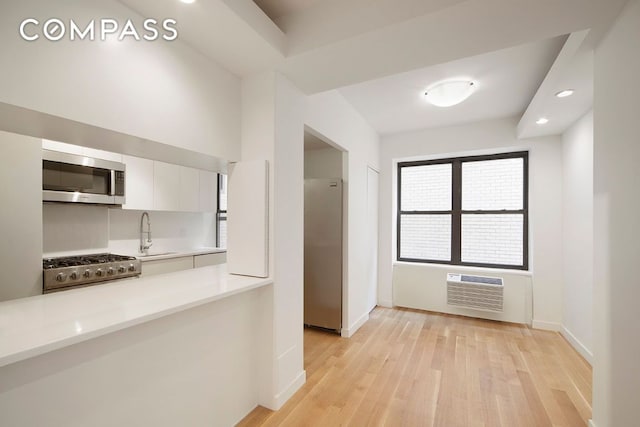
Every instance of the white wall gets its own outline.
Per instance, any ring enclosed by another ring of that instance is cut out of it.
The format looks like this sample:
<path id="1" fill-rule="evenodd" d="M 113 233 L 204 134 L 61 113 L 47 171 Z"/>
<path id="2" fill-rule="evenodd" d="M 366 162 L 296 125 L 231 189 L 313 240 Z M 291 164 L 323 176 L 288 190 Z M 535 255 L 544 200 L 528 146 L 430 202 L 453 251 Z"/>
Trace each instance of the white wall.
<path id="1" fill-rule="evenodd" d="M 322 149 L 306 150 L 304 153 L 304 178 L 338 178 L 342 177 L 343 157 L 343 153 L 335 148 L 329 147 L 330 148 Z"/>
<path id="2" fill-rule="evenodd" d="M 560 330 L 562 319 L 562 251 L 560 237 L 562 233 L 562 147 L 559 137 L 535 138 L 521 141 L 516 138 L 517 118 L 506 118 L 457 126 L 422 130 L 383 137 L 381 147 L 380 276 L 379 301 L 389 306 L 393 305 L 392 287 L 422 283 L 418 280 L 410 282 L 392 281 L 392 268 L 395 257 L 395 186 L 397 171 L 396 164 L 398 159 L 418 158 L 423 159 L 524 150 L 529 150 L 529 178 L 530 270 L 532 274 L 533 306 L 533 326 L 541 328 Z M 394 268 L 403 269 L 400 264 Z"/>
<path id="3" fill-rule="evenodd" d="M 102 251 L 135 255 L 139 247 L 139 228 L 142 211 L 114 209 L 102 206 L 71 204 L 48 203 L 43 205 L 42 222 L 43 238 L 42 253 L 46 256 L 54 256 L 62 252 L 75 252 L 82 253 Z M 173 251 L 215 246 L 215 213 L 201 213 L 149 211 L 152 230 L 153 252 Z"/>
<path id="4" fill-rule="evenodd" d="M 42 203 L 42 236 L 43 240 L 42 255 L 47 256 L 54 256 L 58 252 L 92 250 L 107 248 L 109 239 L 109 208 L 105 206 L 55 203 Z"/>
<path id="5" fill-rule="evenodd" d="M 370 252 L 367 246 L 369 241 L 366 218 L 367 214 L 367 180 L 368 166 L 379 171 L 379 136 L 370 126 L 342 96 L 338 91 L 330 91 L 310 96 L 307 101 L 307 111 L 304 123 L 315 132 L 349 153 L 347 171 L 343 176 L 347 198 L 347 202 L 343 214 L 347 216 L 347 261 L 343 267 L 346 271 L 345 294 L 343 309 L 343 336 L 351 336 L 368 319 L 369 311 L 367 296 L 369 295 L 368 282 L 370 264 L 367 257 Z"/>
<path id="6" fill-rule="evenodd" d="M 306 97 L 281 75 L 270 72 L 242 79 L 242 160 L 265 159 L 269 161 L 269 273 L 273 280 L 273 314 L 271 335 L 263 345 L 264 355 L 261 361 L 260 388 L 260 404 L 276 410 L 306 381 L 303 360 L 303 279 L 304 155 L 303 148 L 305 125 L 349 152 L 348 176 L 342 176 L 349 187 L 348 199 L 349 249 L 347 267 L 349 271 L 343 324 L 349 326 L 342 331 L 351 334 L 369 317 L 366 307 L 366 253 L 367 165 L 378 166 L 378 141 L 376 133 L 337 92 Z"/>
<path id="7" fill-rule="evenodd" d="M 0 281 L 0 301 L 40 294 L 42 290 L 42 206 L 41 198 L 42 190 L 41 154 L 40 140 L 0 131 L 0 199 L 3 205 L 0 211 L 0 270 L 2 274 Z"/>
<path id="8" fill-rule="evenodd" d="M 638 424 L 638 397 L 640 393 L 640 341 L 638 337 L 640 288 L 638 284 L 638 262 L 640 258 L 640 201 L 638 186 L 640 182 L 640 168 L 637 163 L 640 156 L 640 87 L 635 82 L 640 74 L 640 56 L 637 51 L 640 40 L 640 0 L 630 0 L 595 52 L 594 111 L 594 258 L 595 262 L 594 283 L 594 365 L 593 419 L 597 427 L 629 426 Z"/>
<path id="9" fill-rule="evenodd" d="M 151 223 L 153 245 L 150 252 L 178 251 L 204 247 L 215 247 L 216 237 L 215 214 L 208 212 L 201 213 L 181 212 L 149 211 L 149 216 Z M 109 209 L 109 250 L 115 253 L 137 253 L 139 246 L 139 230 L 141 214 L 144 211 Z"/>
<path id="10" fill-rule="evenodd" d="M 393 265 L 393 305 L 430 311 L 482 318 L 507 322 L 531 324 L 531 299 L 532 277 L 528 272 L 514 271 L 489 272 L 485 269 L 480 269 L 469 267 L 455 267 L 444 265 L 400 262 Z M 471 274 L 485 275 L 502 277 L 504 282 L 503 311 L 499 313 L 469 309 L 448 305 L 446 283 L 448 273 Z"/>
<path id="11" fill-rule="evenodd" d="M 58 17 L 64 20 L 73 19 L 82 26 L 92 19 L 115 18 L 123 22 L 128 18 L 140 23 L 141 17 L 115 0 L 26 0 L 18 2 L 3 2 L 0 18 L 0 57 L 12 59 L 4 62 L 0 87 L 0 102 L 11 104 L 155 141 L 227 159 L 237 159 L 239 155 L 240 113 L 240 84 L 239 79 L 178 40 L 170 43 L 162 41 L 148 42 L 140 41 L 110 42 L 68 41 L 64 40 L 54 43 L 41 39 L 32 43 L 22 40 L 17 31 L 20 23 L 25 17 L 33 17 L 44 21 L 51 17 Z"/>
<path id="12" fill-rule="evenodd" d="M 304 260 L 303 256 L 304 240 L 304 154 L 303 150 L 304 130 L 304 113 L 305 97 L 296 87 L 280 74 L 276 74 L 275 84 L 276 90 L 275 109 L 274 186 L 273 197 L 275 212 L 273 225 L 276 245 L 274 255 L 274 276 L 279 286 L 274 287 L 274 298 L 277 304 L 274 312 L 277 362 L 277 370 L 279 374 L 278 391 L 278 403 L 283 404 L 306 380 L 303 362 L 303 272 Z"/>
<path id="13" fill-rule="evenodd" d="M 265 341 L 262 373 L 260 379 L 260 404 L 272 409 L 279 409 L 305 381 L 303 357 L 303 175 L 304 95 L 279 74 L 270 72 L 244 79 L 242 83 L 242 139 L 241 160 L 269 160 L 269 275 L 274 280 L 272 305 L 273 313 L 270 339 Z"/>
<path id="14" fill-rule="evenodd" d="M 562 135 L 563 159 L 563 227 L 562 232 L 564 292 L 563 297 L 563 334 L 582 355 L 592 364 L 593 354 L 593 197 L 593 112 L 590 111 L 573 125 Z"/>

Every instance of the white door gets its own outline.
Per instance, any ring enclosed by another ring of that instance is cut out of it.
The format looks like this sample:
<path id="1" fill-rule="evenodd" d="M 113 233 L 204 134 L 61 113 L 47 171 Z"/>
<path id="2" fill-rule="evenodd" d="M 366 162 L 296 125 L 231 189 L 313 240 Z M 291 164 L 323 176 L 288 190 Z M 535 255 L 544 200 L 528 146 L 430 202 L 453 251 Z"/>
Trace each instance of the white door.
<path id="1" fill-rule="evenodd" d="M 378 195 L 379 173 L 372 168 L 368 168 L 367 183 L 367 234 L 368 238 L 367 247 L 367 307 L 370 312 L 377 304 L 378 278 Z"/>

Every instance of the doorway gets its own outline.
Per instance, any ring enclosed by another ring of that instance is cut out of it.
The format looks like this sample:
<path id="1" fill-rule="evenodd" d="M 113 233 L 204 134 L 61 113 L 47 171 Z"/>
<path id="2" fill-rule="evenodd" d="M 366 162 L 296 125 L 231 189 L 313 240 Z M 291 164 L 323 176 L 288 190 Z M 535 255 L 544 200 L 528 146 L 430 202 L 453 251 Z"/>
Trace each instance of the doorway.
<path id="1" fill-rule="evenodd" d="M 344 195 L 346 190 L 343 180 L 343 158 L 347 155 L 311 132 L 305 130 L 304 139 L 304 206 L 304 326 L 322 329 L 340 334 L 343 326 L 344 294 Z"/>

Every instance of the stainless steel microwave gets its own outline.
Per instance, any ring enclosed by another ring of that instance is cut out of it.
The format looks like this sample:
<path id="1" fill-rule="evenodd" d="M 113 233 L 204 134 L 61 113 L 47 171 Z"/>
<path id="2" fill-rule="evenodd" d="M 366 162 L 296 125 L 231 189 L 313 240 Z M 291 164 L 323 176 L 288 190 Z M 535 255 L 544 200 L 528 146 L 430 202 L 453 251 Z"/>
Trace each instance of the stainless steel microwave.
<path id="1" fill-rule="evenodd" d="M 125 203 L 125 165 L 121 163 L 77 155 L 47 150 L 43 150 L 42 171 L 43 193 L 43 201 L 98 204 L 121 205 Z"/>

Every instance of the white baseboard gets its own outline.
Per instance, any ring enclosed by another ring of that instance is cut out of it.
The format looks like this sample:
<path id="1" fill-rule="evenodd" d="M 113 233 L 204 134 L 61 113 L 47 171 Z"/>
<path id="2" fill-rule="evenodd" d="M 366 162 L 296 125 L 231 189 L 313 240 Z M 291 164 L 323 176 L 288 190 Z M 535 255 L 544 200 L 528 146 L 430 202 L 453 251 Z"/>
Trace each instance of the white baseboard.
<path id="1" fill-rule="evenodd" d="M 562 327 L 561 333 L 565 338 L 578 353 L 591 365 L 593 365 L 593 356 L 592 352 L 585 347 L 566 327 Z"/>
<path id="2" fill-rule="evenodd" d="M 278 410 L 303 386 L 306 381 L 306 371 L 302 370 L 298 375 L 283 391 L 279 393 L 274 396 L 274 406 L 268 409 Z"/>
<path id="3" fill-rule="evenodd" d="M 389 308 L 393 308 L 393 304 L 392 300 L 378 300 L 378 305 L 384 307 Z"/>
<path id="4" fill-rule="evenodd" d="M 590 419 L 588 422 L 588 426 L 591 427 L 597 427 L 595 423 L 594 424 L 593 420 Z"/>
<path id="5" fill-rule="evenodd" d="M 342 328 L 341 332 L 341 336 L 345 338 L 349 338 L 354 335 L 361 326 L 368 321 L 369 317 L 369 313 L 366 313 L 360 317 L 357 321 L 348 328 Z"/>
<path id="6" fill-rule="evenodd" d="M 561 324 L 560 323 L 550 322 L 545 321 L 533 320 L 532 322 L 532 326 L 534 329 L 538 329 L 545 330 L 561 332 L 563 328 Z"/>

